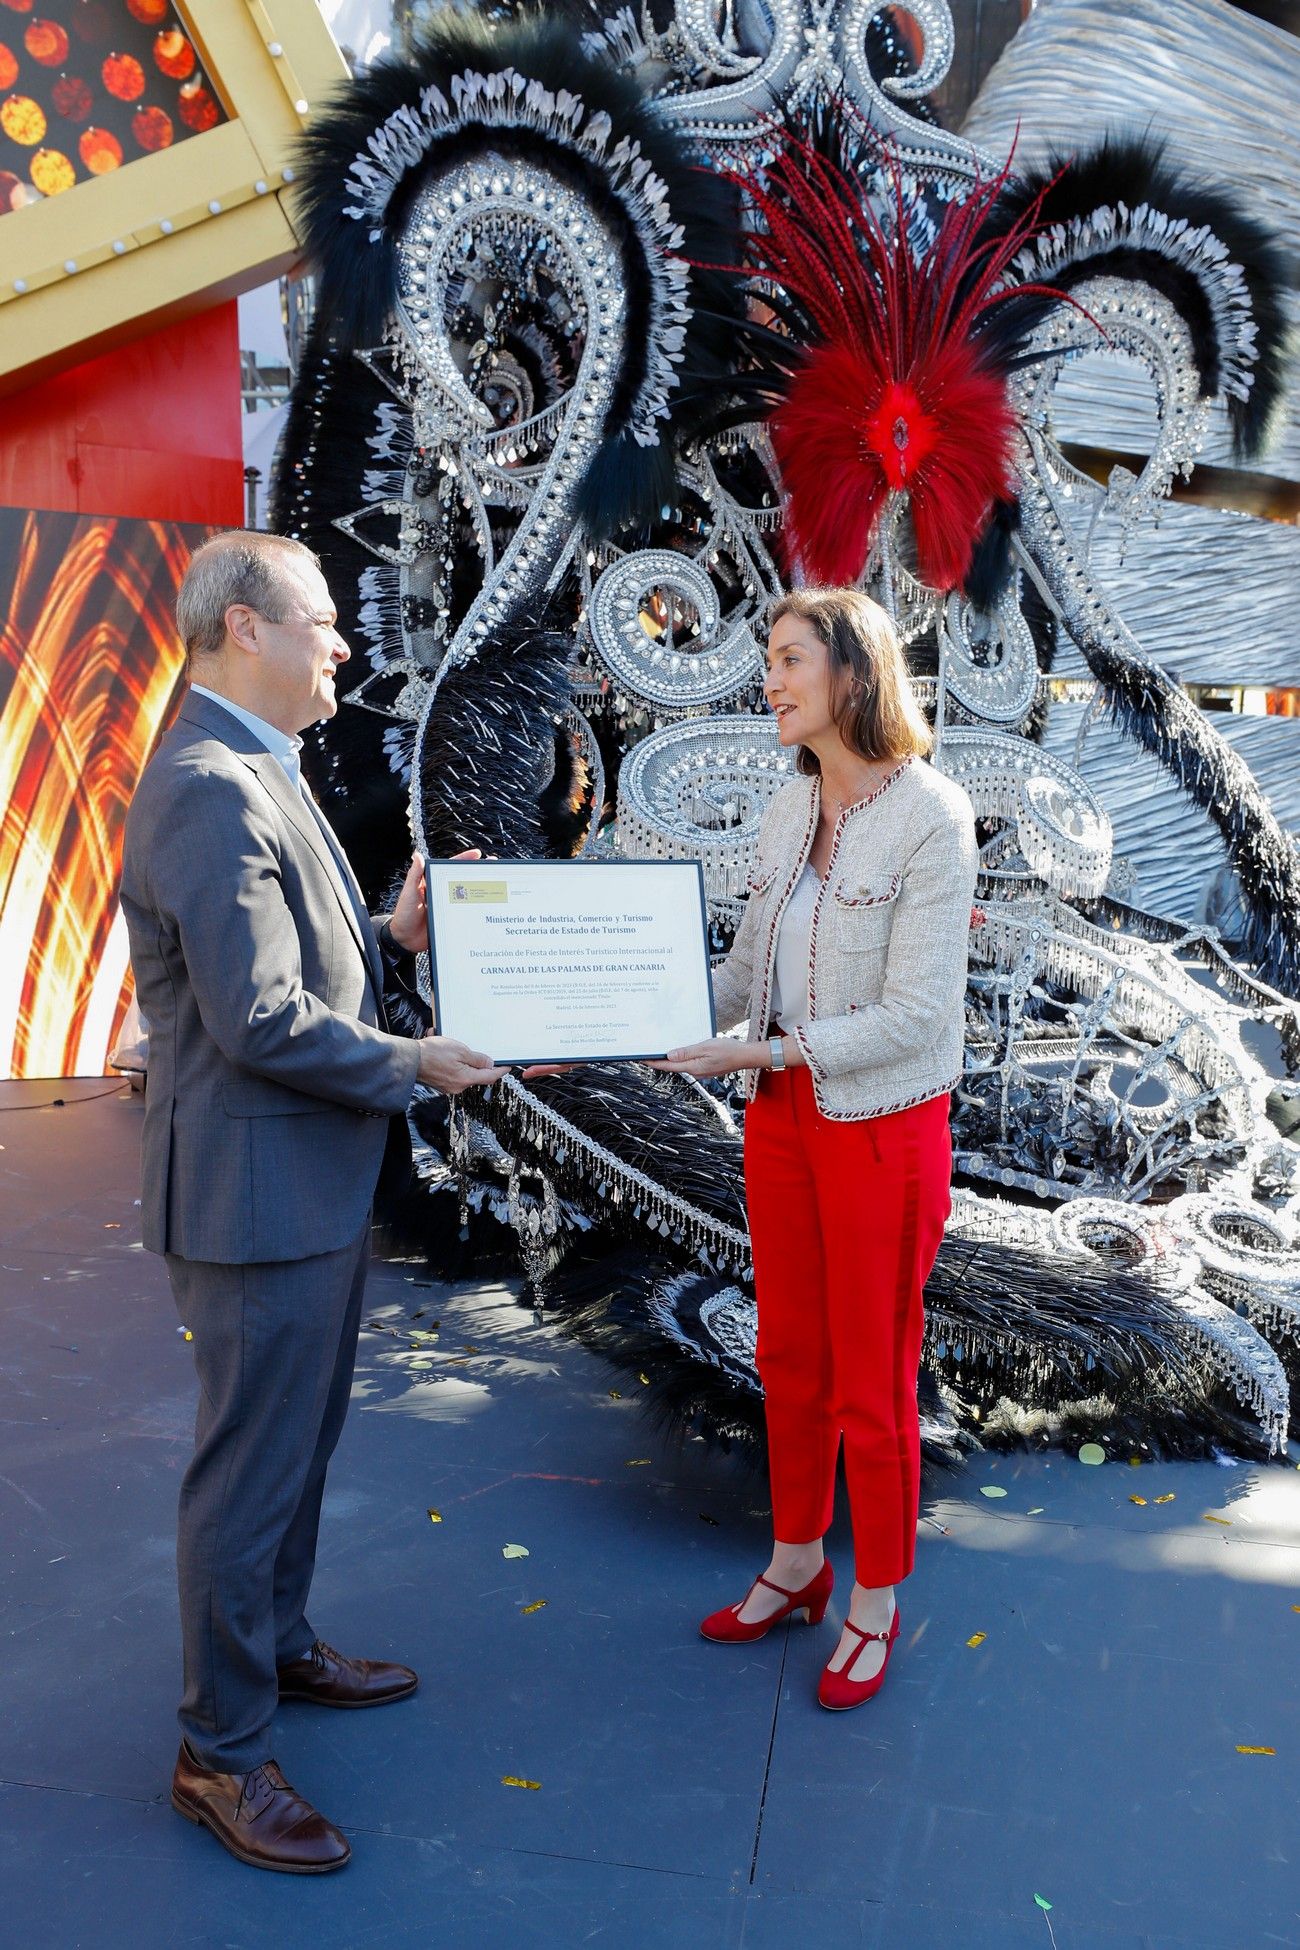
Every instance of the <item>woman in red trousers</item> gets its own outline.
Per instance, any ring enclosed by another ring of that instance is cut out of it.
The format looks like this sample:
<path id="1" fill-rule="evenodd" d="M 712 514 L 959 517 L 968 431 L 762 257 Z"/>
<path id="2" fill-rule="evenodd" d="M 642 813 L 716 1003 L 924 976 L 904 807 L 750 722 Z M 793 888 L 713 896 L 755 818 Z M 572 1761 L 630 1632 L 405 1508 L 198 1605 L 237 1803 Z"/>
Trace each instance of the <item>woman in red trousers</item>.
<path id="1" fill-rule="evenodd" d="M 758 1307 L 757 1363 L 765 1394 L 775 1540 L 770 1562 L 744 1599 L 702 1622 L 707 1639 L 750 1642 L 796 1611 L 821 1622 L 834 1579 L 823 1553 L 841 1441 L 852 1516 L 855 1580 L 841 1638 L 821 1676 L 818 1699 L 832 1710 L 855 1706 L 878 1692 L 900 1621 L 894 1588 L 913 1568 L 919 1485 L 917 1377 L 923 1330 L 922 1296 L 950 1207 L 949 1093 L 961 1074 L 968 935 L 978 859 L 971 805 L 961 789 L 924 761 L 932 738 L 912 696 L 903 654 L 886 613 L 858 590 L 804 590 L 777 603 L 769 636 L 765 690 L 783 745 L 797 749 L 798 776 L 777 794 L 763 820 L 747 907 L 731 953 L 713 977 L 719 1026 L 748 1020 L 750 1041 L 723 1036 L 671 1054 L 665 1067 L 702 1077 L 746 1071 L 745 1169 Z"/>

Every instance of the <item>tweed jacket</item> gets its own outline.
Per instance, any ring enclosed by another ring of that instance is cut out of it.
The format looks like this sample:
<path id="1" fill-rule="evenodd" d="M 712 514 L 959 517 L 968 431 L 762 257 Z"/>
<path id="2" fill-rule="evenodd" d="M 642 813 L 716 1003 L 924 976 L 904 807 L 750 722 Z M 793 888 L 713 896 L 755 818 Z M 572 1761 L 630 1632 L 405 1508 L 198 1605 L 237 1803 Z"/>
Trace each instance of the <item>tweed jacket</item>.
<path id="1" fill-rule="evenodd" d="M 830 1119 L 860 1121 L 946 1094 L 961 1077 L 970 913 L 978 867 L 973 812 L 965 791 L 925 762 L 908 759 L 869 796 L 844 810 L 836 824 L 827 870 L 818 894 L 810 929 L 809 1020 L 794 1032 L 812 1077 L 818 1109 Z M 713 974 L 714 1001 L 720 1030 L 748 1018 L 751 1037 L 762 1036 L 768 1024 L 778 933 L 786 906 L 811 852 L 820 816 L 820 778 L 800 776 L 781 789 L 764 815 L 746 909 L 731 952 Z M 746 1093 L 753 1098 L 759 1072 L 745 1072 Z"/>
<path id="2" fill-rule="evenodd" d="M 145 769 L 127 818 L 121 892 L 139 1001 L 150 1035 L 143 1141 L 143 1232 L 146 1248 L 195 1260 L 238 1264 L 299 1259 L 343 1247 L 364 1227 L 385 1152 L 390 1117 L 406 1110 L 417 1080 L 418 1044 L 383 1028 L 383 970 L 376 938 L 351 870 L 340 870 L 325 833 L 277 758 L 215 701 L 191 693 Z"/>

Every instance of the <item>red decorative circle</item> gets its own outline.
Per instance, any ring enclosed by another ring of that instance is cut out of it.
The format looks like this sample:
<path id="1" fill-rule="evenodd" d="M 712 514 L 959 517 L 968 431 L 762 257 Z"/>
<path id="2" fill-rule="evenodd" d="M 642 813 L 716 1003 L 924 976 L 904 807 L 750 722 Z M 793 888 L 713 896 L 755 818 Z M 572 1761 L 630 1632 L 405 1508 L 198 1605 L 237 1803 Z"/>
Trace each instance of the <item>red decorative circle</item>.
<path id="1" fill-rule="evenodd" d="M 89 46 L 101 46 L 109 39 L 111 28 L 111 19 L 104 0 L 74 0 L 71 22 L 73 32 L 77 39 Z"/>
<path id="2" fill-rule="evenodd" d="M 59 115 L 75 124 L 84 122 L 92 111 L 93 97 L 89 86 L 79 76 L 62 74 L 54 82 L 51 92 L 52 104 Z"/>
<path id="3" fill-rule="evenodd" d="M 0 41 L 0 90 L 7 90 L 11 88 L 19 73 L 19 65 L 16 57 L 8 46 Z M 3 201 L 2 194 L 0 196 L 0 205 Z"/>
<path id="4" fill-rule="evenodd" d="M 4 5 L 16 14 L 26 14 L 31 12 L 34 5 L 34 0 L 0 0 L 0 4 Z"/>
<path id="5" fill-rule="evenodd" d="M 136 112 L 132 120 L 132 132 L 137 145 L 143 150 L 153 152 L 169 147 L 173 141 L 174 131 L 171 119 L 160 106 L 152 105 L 143 107 Z"/>
<path id="6" fill-rule="evenodd" d="M 145 75 L 141 64 L 134 56 L 113 52 L 108 55 L 102 64 L 101 73 L 104 84 L 109 93 L 119 100 L 128 102 L 138 100 L 145 90 Z"/>
<path id="7" fill-rule="evenodd" d="M 219 110 L 215 99 L 199 76 L 180 88 L 178 110 L 181 119 L 192 131 L 203 132 L 215 126 L 219 119 Z"/>
<path id="8" fill-rule="evenodd" d="M 184 81 L 193 73 L 196 62 L 195 49 L 178 27 L 161 30 L 154 41 L 153 55 L 156 65 L 163 74 L 176 81 Z"/>
<path id="9" fill-rule="evenodd" d="M 67 60 L 69 49 L 69 38 L 66 29 L 56 22 L 43 19 L 33 19 L 25 29 L 24 42 L 28 54 L 39 64 L 46 67 L 59 67 Z"/>
<path id="10" fill-rule="evenodd" d="M 122 145 L 116 135 L 110 130 L 93 125 L 81 133 L 79 141 L 79 153 L 84 164 L 93 174 L 105 174 L 118 167 L 123 159 Z"/>
<path id="11" fill-rule="evenodd" d="M 171 0 L 126 0 L 127 10 L 138 21 L 147 25 L 157 25 L 165 21 L 170 10 Z"/>

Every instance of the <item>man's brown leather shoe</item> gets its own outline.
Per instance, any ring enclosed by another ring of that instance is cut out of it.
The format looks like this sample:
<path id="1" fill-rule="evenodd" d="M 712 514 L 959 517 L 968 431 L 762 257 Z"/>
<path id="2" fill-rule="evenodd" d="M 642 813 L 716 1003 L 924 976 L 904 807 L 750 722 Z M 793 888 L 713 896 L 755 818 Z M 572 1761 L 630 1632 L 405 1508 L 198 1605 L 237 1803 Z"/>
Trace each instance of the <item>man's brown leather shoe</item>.
<path id="1" fill-rule="evenodd" d="M 278 1670 L 280 1700 L 304 1700 L 331 1707 L 349 1708 L 382 1705 L 409 1695 L 418 1688 L 418 1675 L 402 1664 L 347 1658 L 318 1639 L 307 1656 Z"/>
<path id="2" fill-rule="evenodd" d="M 344 1866 L 350 1858 L 350 1846 L 343 1834 L 290 1786 L 274 1761 L 269 1761 L 244 1774 L 222 1772 L 204 1767 L 182 1742 L 170 1793 L 174 1808 L 192 1822 L 207 1826 L 228 1851 L 245 1863 L 262 1869 L 301 1874 L 324 1873 Z"/>

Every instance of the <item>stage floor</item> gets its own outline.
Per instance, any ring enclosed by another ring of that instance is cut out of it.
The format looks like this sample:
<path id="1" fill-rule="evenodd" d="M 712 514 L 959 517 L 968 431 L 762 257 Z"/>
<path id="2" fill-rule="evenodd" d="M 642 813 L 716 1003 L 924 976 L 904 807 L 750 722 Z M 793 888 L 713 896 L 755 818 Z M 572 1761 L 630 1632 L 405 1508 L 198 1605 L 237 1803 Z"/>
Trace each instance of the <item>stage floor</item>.
<path id="1" fill-rule="evenodd" d="M 300 1945 L 316 1950 L 546 1950 L 605 1943 L 633 1950 L 1229 1950 L 1300 1944 L 1300 1851 L 1293 1796 L 1300 1742 L 1300 1449 L 1279 1466 L 1082 1466 L 1072 1457 L 982 1459 L 930 1487 L 895 1666 L 879 1700 L 843 1717 L 821 1712 L 812 1695 L 835 1628 L 784 1627 L 748 1650 L 701 1642 L 697 1617 L 739 1595 L 765 1560 L 766 1490 L 737 1462 L 659 1440 L 638 1412 L 637 1391 L 492 1285 L 420 1286 L 410 1264 L 375 1265 L 352 1411 L 328 1491 L 312 1621 L 340 1649 L 411 1661 L 423 1677 L 415 1699 L 372 1714 L 285 1709 L 276 1724 L 276 1754 L 288 1777 L 350 1833 L 354 1861 L 339 1876 L 288 1879 L 243 1868 L 168 1805 L 179 1667 L 173 1558 L 173 1504 L 188 1451 L 196 1386 L 161 1264 L 138 1244 L 138 1098 L 102 1081 L 0 1087 L 0 1472 L 4 1656 L 0 1673 L 0 1875 L 4 1939 L 30 1948 Z M 852 1568 L 842 1524 L 831 1551 L 846 1593 Z"/>

